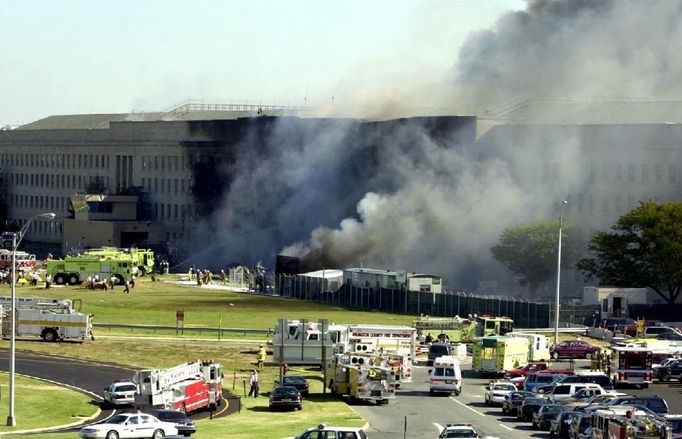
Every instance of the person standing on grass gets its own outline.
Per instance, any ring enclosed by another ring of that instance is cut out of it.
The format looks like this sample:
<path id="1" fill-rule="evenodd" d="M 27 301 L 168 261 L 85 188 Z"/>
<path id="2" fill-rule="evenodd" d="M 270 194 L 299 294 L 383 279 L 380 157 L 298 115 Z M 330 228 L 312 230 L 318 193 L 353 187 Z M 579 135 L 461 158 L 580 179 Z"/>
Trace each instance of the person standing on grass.
<path id="1" fill-rule="evenodd" d="M 264 362 L 267 354 L 266 355 L 266 350 L 263 344 L 260 344 L 260 348 L 258 353 L 257 356 L 257 362 L 258 368 L 261 372 L 262 371 L 264 366 Z"/>
<path id="2" fill-rule="evenodd" d="M 124 293 L 130 293 L 130 282 L 126 279 L 124 282 Z"/>
<path id="3" fill-rule="evenodd" d="M 258 397 L 259 390 L 258 385 L 258 374 L 257 372 L 254 368 L 251 372 L 250 379 L 250 390 L 248 394 L 249 397 L 253 396 L 254 397 Z"/>

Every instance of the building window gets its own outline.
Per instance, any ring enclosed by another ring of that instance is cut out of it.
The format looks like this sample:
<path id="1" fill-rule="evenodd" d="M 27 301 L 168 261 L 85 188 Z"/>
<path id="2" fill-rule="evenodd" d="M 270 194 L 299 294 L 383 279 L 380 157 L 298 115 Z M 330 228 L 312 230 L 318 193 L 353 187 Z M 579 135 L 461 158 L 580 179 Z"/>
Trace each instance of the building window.
<path id="1" fill-rule="evenodd" d="M 673 164 L 669 165 L 669 183 L 676 183 L 677 179 L 676 175 L 677 173 L 677 169 L 676 165 L 671 165 Z"/>
<path id="2" fill-rule="evenodd" d="M 649 177 L 649 167 L 647 164 L 643 164 L 641 165 L 642 183 L 648 183 Z"/>
<path id="3" fill-rule="evenodd" d="M 628 167 L 628 178 L 629 182 L 635 182 L 636 180 L 636 169 L 635 164 L 629 164 Z"/>

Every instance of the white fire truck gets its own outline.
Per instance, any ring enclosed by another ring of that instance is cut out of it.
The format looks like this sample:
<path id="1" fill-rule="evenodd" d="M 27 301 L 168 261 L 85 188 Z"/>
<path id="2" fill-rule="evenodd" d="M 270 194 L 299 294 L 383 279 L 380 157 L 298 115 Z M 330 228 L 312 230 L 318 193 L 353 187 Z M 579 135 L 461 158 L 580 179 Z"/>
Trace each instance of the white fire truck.
<path id="1" fill-rule="evenodd" d="M 351 400 L 374 401 L 378 404 L 387 404 L 389 400 L 395 398 L 395 377 L 390 368 L 367 364 L 367 356 L 357 356 L 351 353 L 335 355 L 326 365 L 327 386 L 333 394 L 342 396 L 347 395 Z"/>
<path id="2" fill-rule="evenodd" d="M 132 380 L 138 387 L 138 392 L 135 396 L 135 405 L 141 408 L 161 408 L 189 412 L 206 407 L 214 409 L 221 404 L 222 392 L 221 384 L 222 376 L 220 365 L 208 360 L 203 361 L 199 360 L 168 368 L 164 370 L 152 369 L 141 370 L 135 373 Z"/>
<path id="3" fill-rule="evenodd" d="M 92 333 L 92 315 L 80 313 L 73 308 L 73 301 L 66 299 L 16 297 L 16 336 L 40 336 L 44 341 L 53 342 L 60 340 L 73 340 L 90 338 L 94 340 Z M 11 332 L 11 297 L 0 297 L 0 304 L 2 308 L 2 336 L 9 336 Z"/>
<path id="4" fill-rule="evenodd" d="M 412 365 L 416 352 L 416 329 L 407 326 L 391 325 L 354 325 L 348 325 L 348 352 L 370 352 L 393 353 L 402 355 L 401 374 L 400 374 L 402 382 L 412 382 Z"/>
<path id="5" fill-rule="evenodd" d="M 614 388 L 621 384 L 637 384 L 646 389 L 649 384 L 653 383 L 653 371 L 652 367 L 653 353 L 651 349 L 636 347 L 619 347 L 617 346 L 612 348 L 612 356 L 610 360 L 609 373 L 613 383 Z"/>

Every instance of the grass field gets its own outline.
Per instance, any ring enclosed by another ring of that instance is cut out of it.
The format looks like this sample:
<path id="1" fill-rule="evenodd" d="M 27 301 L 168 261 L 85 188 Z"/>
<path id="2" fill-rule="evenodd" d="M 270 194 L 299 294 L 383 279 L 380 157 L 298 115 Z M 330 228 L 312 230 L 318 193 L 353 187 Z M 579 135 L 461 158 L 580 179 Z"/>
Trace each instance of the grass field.
<path id="1" fill-rule="evenodd" d="M 171 283 L 177 277 L 169 276 L 166 282 L 151 282 L 147 279 L 138 280 L 131 294 L 124 294 L 121 286 L 112 291 L 93 291 L 75 287 L 45 288 L 23 287 L 17 289 L 17 295 L 24 297 L 52 297 L 82 300 L 82 312 L 94 314 L 96 322 L 127 324 L 176 325 L 176 310 L 185 310 L 185 325 L 195 327 L 274 328 L 278 318 L 303 318 L 314 320 L 325 318 L 340 323 L 411 324 L 412 317 L 384 313 L 357 311 L 311 302 L 230 292 Z M 258 345 L 267 340 L 265 336 L 234 334 L 218 342 L 216 334 L 198 336 L 192 333 L 178 338 L 174 333 L 162 334 L 146 331 L 117 329 L 97 331 L 100 336 L 95 341 L 50 343 L 26 339 L 18 341 L 17 348 L 21 350 L 118 364 L 139 368 L 164 368 L 191 360 L 209 358 L 221 364 L 225 376 L 223 387 L 241 396 L 248 381 L 249 370 L 254 367 Z M 265 437 L 280 438 L 299 434 L 307 428 L 325 422 L 339 425 L 362 426 L 365 422 L 344 402 L 322 395 L 322 380 L 319 370 L 292 368 L 290 372 L 305 375 L 311 384 L 311 397 L 305 401 L 303 411 L 269 413 L 267 397 L 243 398 L 243 408 L 241 413 L 222 418 L 199 421 L 197 438 L 242 438 Z M 278 366 L 267 363 L 260 379 L 262 392 L 266 395 L 273 386 L 278 372 Z M 39 434 L 39 436 L 55 439 L 74 437 L 74 433 Z M 8 341 L 0 341 L 0 347 L 8 347 Z"/>
<path id="2" fill-rule="evenodd" d="M 16 427 L 6 427 L 4 421 L 0 425 L 0 432 L 36 429 L 74 423 L 97 413 L 98 407 L 91 403 L 91 398 L 87 395 L 52 384 L 37 380 L 17 376 L 15 382 L 15 411 Z M 0 411 L 5 421 L 9 408 L 8 373 L 0 373 Z"/>

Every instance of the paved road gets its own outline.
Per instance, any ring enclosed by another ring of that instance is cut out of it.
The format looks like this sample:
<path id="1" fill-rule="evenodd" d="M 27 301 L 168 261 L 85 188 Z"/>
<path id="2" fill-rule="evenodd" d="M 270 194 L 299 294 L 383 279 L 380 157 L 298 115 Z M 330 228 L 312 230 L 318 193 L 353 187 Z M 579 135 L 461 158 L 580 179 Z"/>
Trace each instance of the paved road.
<path id="1" fill-rule="evenodd" d="M 483 437 L 514 439 L 549 438 L 548 433 L 531 430 L 529 423 L 518 422 L 516 418 L 502 415 L 500 407 L 488 407 L 483 403 L 484 387 L 490 380 L 477 377 L 470 372 L 470 359 L 462 364 L 464 383 L 462 393 L 458 396 L 429 396 L 427 366 L 415 366 L 414 382 L 403 384 L 398 392 L 398 396 L 387 405 L 380 406 L 370 405 L 354 405 L 354 409 L 370 423 L 370 438 L 375 439 L 418 438 L 437 438 L 439 427 L 447 423 L 462 422 L 472 423 Z M 671 413 L 682 413 L 682 384 L 657 384 L 645 389 L 617 389 L 625 393 L 639 395 L 657 395 L 663 397 L 668 403 Z M 589 362 L 580 360 L 576 362 L 576 368 L 589 368 Z M 558 364 L 557 367 L 562 368 L 568 366 Z M 408 427 L 405 433 L 405 419 Z"/>

